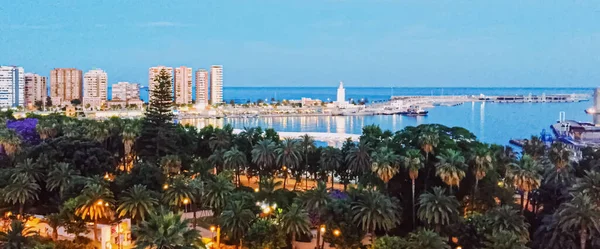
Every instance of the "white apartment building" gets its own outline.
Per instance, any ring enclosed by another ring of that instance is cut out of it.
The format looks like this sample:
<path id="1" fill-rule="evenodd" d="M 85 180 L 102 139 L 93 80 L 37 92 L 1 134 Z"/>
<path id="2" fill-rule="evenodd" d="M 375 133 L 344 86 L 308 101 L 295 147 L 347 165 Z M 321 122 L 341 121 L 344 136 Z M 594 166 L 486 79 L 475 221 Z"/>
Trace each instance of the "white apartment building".
<path id="1" fill-rule="evenodd" d="M 33 108 L 33 107 L 37 101 L 41 101 L 43 105 L 45 104 L 47 95 L 47 78 L 33 73 L 26 73 L 24 77 L 25 77 L 25 106 L 29 108 Z"/>
<path id="2" fill-rule="evenodd" d="M 173 67 L 157 66 L 149 68 L 149 76 L 148 89 L 149 99 L 153 98 L 152 97 L 152 92 L 156 83 L 155 80 L 156 76 L 158 76 L 163 69 L 167 71 L 167 72 L 171 77 L 171 81 L 173 81 Z"/>
<path id="3" fill-rule="evenodd" d="M 223 67 L 220 65 L 213 65 L 211 68 L 211 73 L 210 78 L 211 84 L 210 86 L 211 104 L 218 104 L 223 103 Z"/>
<path id="4" fill-rule="evenodd" d="M 112 91 L 111 100 L 139 100 L 140 98 L 140 93 L 139 84 L 135 83 L 123 82 L 119 82 L 117 83 L 112 85 Z"/>
<path id="5" fill-rule="evenodd" d="M 107 101 L 107 92 L 108 82 L 107 73 L 100 69 L 96 69 L 88 71 L 84 75 L 84 81 L 83 79 L 84 87 L 84 95 L 82 103 L 85 107 L 89 104 L 92 107 L 99 107 Z"/>
<path id="6" fill-rule="evenodd" d="M 179 105 L 184 104 L 192 104 L 192 68 L 182 66 L 175 69 L 175 76 L 174 85 L 173 89 L 175 97 L 174 103 Z"/>
<path id="7" fill-rule="evenodd" d="M 209 99 L 208 94 L 209 74 L 207 70 L 203 69 L 199 69 L 195 72 L 196 98 L 196 105 L 200 107 L 204 107 L 208 106 L 208 101 Z"/>
<path id="8" fill-rule="evenodd" d="M 25 88 L 24 69 L 22 67 L 12 66 L 0 66 L 0 108 L 7 108 L 11 107 L 24 106 L 25 100 L 25 96 L 24 92 Z"/>

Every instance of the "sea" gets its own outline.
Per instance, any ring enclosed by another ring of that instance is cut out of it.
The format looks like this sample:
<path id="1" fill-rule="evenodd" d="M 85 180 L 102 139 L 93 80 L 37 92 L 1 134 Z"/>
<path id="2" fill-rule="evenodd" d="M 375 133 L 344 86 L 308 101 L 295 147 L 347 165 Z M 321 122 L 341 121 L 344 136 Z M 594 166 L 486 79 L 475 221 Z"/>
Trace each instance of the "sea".
<path id="1" fill-rule="evenodd" d="M 327 116 L 295 117 L 226 118 L 220 119 L 208 119 L 188 120 L 188 122 L 200 127 L 211 124 L 218 126 L 230 124 L 235 128 L 254 127 L 272 128 L 278 131 L 348 133 L 360 134 L 364 126 L 373 124 L 378 125 L 385 130 L 398 131 L 405 127 L 436 123 L 452 127 L 456 126 L 463 127 L 475 134 L 480 141 L 504 145 L 508 145 L 510 139 L 523 139 L 546 132 L 550 133 L 550 125 L 558 121 L 560 112 L 565 112 L 567 119 L 580 121 L 591 122 L 593 118 L 584 111 L 593 105 L 592 100 L 580 102 L 570 103 L 509 103 L 469 102 L 456 106 L 437 106 L 430 109 L 427 116 L 408 117 L 396 115 L 355 116 L 331 117 Z M 346 87 L 346 99 L 361 100 L 368 102 L 386 100 L 391 96 L 404 95 L 508 95 L 575 94 L 593 94 L 593 88 L 429 88 L 407 87 L 398 88 L 384 87 Z M 249 101 L 278 99 L 276 100 L 309 98 L 325 100 L 335 100 L 338 87 L 224 87 L 224 101 L 233 100 L 237 103 L 245 103 Z M 147 90 L 141 92 L 142 98 L 147 100 Z"/>

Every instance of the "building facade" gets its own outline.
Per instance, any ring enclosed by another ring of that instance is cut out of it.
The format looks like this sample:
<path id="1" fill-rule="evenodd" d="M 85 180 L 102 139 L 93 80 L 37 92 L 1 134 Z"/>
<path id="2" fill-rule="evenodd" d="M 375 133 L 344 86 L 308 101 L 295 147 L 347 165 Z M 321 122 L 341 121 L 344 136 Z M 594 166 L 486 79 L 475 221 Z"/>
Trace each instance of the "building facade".
<path id="1" fill-rule="evenodd" d="M 45 105 L 47 94 L 47 78 L 33 73 L 25 73 L 25 106 L 31 109 L 34 107 L 36 102 L 41 101 L 43 106 Z"/>
<path id="2" fill-rule="evenodd" d="M 89 71 L 85 73 L 84 78 L 84 90 L 83 105 L 93 107 L 99 107 L 106 103 L 107 99 L 107 92 L 108 82 L 107 73 L 100 69 L 95 69 Z"/>
<path id="3" fill-rule="evenodd" d="M 156 76 L 158 76 L 163 69 L 167 71 L 171 78 L 171 82 L 173 82 L 173 67 L 157 66 L 149 68 L 149 74 L 148 91 L 149 99 L 153 98 L 152 97 L 152 92 L 156 84 L 155 80 Z"/>
<path id="4" fill-rule="evenodd" d="M 82 75 L 82 71 L 75 68 L 56 68 L 50 71 L 50 96 L 52 100 L 52 104 L 56 106 L 65 105 L 70 105 L 72 100 L 76 100 L 76 99 L 81 101 L 83 92 Z"/>
<path id="5" fill-rule="evenodd" d="M 192 104 L 192 68 L 182 66 L 175 69 L 175 76 L 174 85 L 173 89 L 175 97 L 174 103 L 179 105 L 186 104 Z"/>
<path id="6" fill-rule="evenodd" d="M 218 104 L 223 103 L 223 67 L 220 65 L 214 65 L 211 67 L 210 82 L 211 82 L 210 87 L 211 104 Z"/>
<path id="7" fill-rule="evenodd" d="M 25 100 L 25 93 L 24 95 L 25 85 L 24 70 L 22 67 L 10 66 L 0 66 L 0 108 L 7 108 L 11 107 L 24 106 Z"/>
<path id="8" fill-rule="evenodd" d="M 208 99 L 209 101 L 208 92 L 209 74 L 207 70 L 203 69 L 198 69 L 195 74 L 196 98 L 196 105 L 201 106 L 199 107 L 204 107 L 208 106 Z"/>
<path id="9" fill-rule="evenodd" d="M 139 100 L 140 98 L 140 93 L 139 84 L 135 83 L 123 82 L 119 82 L 117 83 L 112 85 L 112 91 L 111 100 Z"/>

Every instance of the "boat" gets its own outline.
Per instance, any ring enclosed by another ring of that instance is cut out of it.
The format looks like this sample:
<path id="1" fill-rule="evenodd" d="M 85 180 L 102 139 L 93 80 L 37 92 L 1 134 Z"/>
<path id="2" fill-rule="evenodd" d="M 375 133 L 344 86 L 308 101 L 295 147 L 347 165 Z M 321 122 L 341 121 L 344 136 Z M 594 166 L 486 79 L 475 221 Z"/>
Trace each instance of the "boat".
<path id="1" fill-rule="evenodd" d="M 409 108 L 405 111 L 400 112 L 397 114 L 408 116 L 426 116 L 428 113 L 429 112 L 420 108 L 416 107 L 417 108 Z"/>

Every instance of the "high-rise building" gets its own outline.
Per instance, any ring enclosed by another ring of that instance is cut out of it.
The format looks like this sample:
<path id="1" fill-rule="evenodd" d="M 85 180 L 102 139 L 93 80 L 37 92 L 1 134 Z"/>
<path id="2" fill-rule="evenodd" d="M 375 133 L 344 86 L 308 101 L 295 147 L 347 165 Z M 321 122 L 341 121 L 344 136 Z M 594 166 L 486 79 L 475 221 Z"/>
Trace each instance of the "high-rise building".
<path id="1" fill-rule="evenodd" d="M 175 73 L 174 88 L 175 99 L 174 104 L 192 104 L 192 68 L 182 66 L 175 69 Z"/>
<path id="2" fill-rule="evenodd" d="M 33 108 L 33 107 L 37 101 L 41 101 L 44 105 L 46 100 L 47 94 L 47 78 L 33 73 L 26 73 L 24 77 L 25 77 L 25 106 L 29 108 Z"/>
<path id="3" fill-rule="evenodd" d="M 139 100 L 140 98 L 139 84 L 135 83 L 123 82 L 118 82 L 117 84 L 113 84 L 112 87 L 112 93 L 111 100 L 121 100 L 125 101 L 130 100 Z"/>
<path id="4" fill-rule="evenodd" d="M 85 73 L 84 78 L 84 96 L 82 101 L 84 106 L 99 107 L 107 101 L 107 90 L 108 84 L 107 73 L 100 69 L 95 69 L 89 71 Z"/>
<path id="5" fill-rule="evenodd" d="M 199 69 L 195 72 L 196 98 L 196 104 L 199 106 L 207 106 L 208 104 L 208 91 L 209 75 L 207 70 L 203 69 Z"/>
<path id="6" fill-rule="evenodd" d="M 213 65 L 211 68 L 211 73 L 210 78 L 211 84 L 210 86 L 211 104 L 216 104 L 223 103 L 223 67 L 220 65 Z"/>
<path id="7" fill-rule="evenodd" d="M 12 107 L 23 106 L 25 101 L 24 93 L 25 85 L 24 74 L 24 70 L 22 67 L 12 66 L 0 66 L 0 108 L 5 108 Z"/>
<path id="8" fill-rule="evenodd" d="M 149 68 L 149 78 L 148 89 L 148 93 L 150 100 L 152 97 L 152 92 L 156 83 L 155 81 L 155 77 L 159 75 L 159 74 L 163 69 L 167 71 L 167 73 L 171 76 L 171 80 L 173 83 L 173 68 L 169 67 L 161 66 L 156 66 L 158 67 L 153 67 Z"/>
<path id="9" fill-rule="evenodd" d="M 70 105 L 72 100 L 76 100 L 76 99 L 81 101 L 83 92 L 82 75 L 82 71 L 74 68 L 56 68 L 50 71 L 50 95 L 52 102 L 52 104 L 57 106 L 62 105 Z"/>

